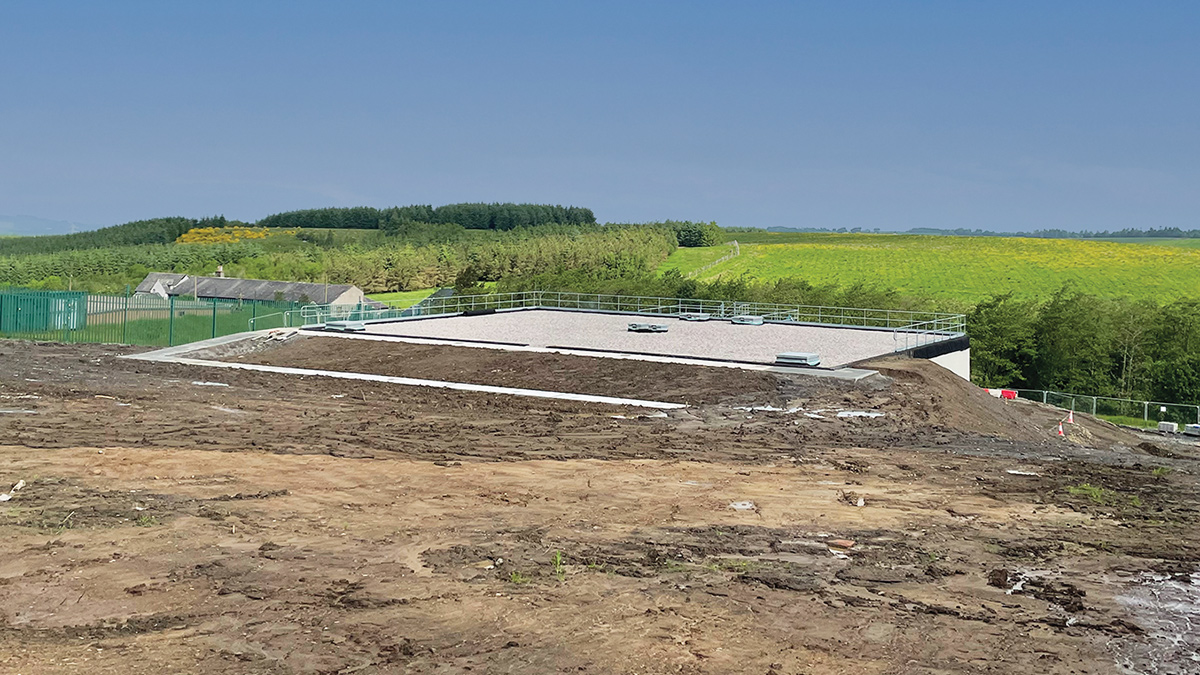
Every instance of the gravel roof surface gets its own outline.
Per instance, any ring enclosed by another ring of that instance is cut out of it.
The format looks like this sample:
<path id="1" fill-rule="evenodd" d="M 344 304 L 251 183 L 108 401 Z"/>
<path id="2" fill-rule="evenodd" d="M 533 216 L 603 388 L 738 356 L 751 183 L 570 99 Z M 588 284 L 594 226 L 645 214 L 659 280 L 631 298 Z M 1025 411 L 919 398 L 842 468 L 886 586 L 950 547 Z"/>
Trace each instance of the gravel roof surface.
<path id="1" fill-rule="evenodd" d="M 759 326 L 735 325 L 726 320 L 688 322 L 673 318 L 546 310 L 524 310 L 481 315 L 423 319 L 368 325 L 368 332 L 374 334 L 458 340 L 478 340 L 515 343 L 539 347 L 565 347 L 769 363 L 781 352 L 815 352 L 820 355 L 823 367 L 835 367 L 894 352 L 893 332 L 861 329 L 769 324 Z M 628 323 L 655 323 L 670 326 L 667 333 L 651 334 L 628 332 Z"/>

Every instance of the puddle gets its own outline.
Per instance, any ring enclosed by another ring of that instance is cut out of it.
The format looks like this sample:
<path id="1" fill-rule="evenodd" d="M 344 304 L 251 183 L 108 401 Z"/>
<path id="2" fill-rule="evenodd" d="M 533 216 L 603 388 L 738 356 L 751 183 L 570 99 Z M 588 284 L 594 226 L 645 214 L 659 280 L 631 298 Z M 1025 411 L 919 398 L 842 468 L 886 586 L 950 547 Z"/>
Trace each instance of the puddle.
<path id="1" fill-rule="evenodd" d="M 222 412 L 233 414 L 246 414 L 246 411 L 242 410 L 229 408 L 220 406 L 209 406 L 213 409 Z"/>
<path id="2" fill-rule="evenodd" d="M 841 411 L 835 414 L 838 418 L 856 417 L 875 418 L 884 416 L 886 413 L 874 411 Z"/>
<path id="3" fill-rule="evenodd" d="M 1200 673 L 1200 573 L 1171 576 L 1155 573 L 1143 573 L 1125 581 L 1131 585 L 1116 599 L 1134 615 L 1134 622 L 1146 631 L 1145 636 L 1121 638 L 1112 641 L 1109 646 L 1116 655 L 1118 665 L 1124 673 L 1133 674 L 1181 675 Z"/>
<path id="4" fill-rule="evenodd" d="M 37 414 L 37 410 L 21 409 L 0 409 L 0 414 Z"/>
<path id="5" fill-rule="evenodd" d="M 190 384 L 197 386 L 227 387 L 230 385 L 223 383 L 215 382 L 199 381 L 194 381 Z"/>

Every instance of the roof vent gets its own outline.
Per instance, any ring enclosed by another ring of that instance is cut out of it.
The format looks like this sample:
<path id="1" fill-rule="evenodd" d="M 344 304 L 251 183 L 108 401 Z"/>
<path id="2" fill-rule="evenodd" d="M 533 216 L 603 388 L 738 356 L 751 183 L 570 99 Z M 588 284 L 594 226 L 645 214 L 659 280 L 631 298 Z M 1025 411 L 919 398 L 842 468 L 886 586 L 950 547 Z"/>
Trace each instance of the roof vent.
<path id="1" fill-rule="evenodd" d="M 806 367 L 816 367 L 820 365 L 821 361 L 819 355 L 814 353 L 790 352 L 777 354 L 775 363 L 779 365 Z"/>
<path id="2" fill-rule="evenodd" d="M 632 332 L 649 333 L 664 333 L 668 331 L 668 326 L 663 324 L 637 323 L 630 323 L 628 326 L 628 331 Z"/>

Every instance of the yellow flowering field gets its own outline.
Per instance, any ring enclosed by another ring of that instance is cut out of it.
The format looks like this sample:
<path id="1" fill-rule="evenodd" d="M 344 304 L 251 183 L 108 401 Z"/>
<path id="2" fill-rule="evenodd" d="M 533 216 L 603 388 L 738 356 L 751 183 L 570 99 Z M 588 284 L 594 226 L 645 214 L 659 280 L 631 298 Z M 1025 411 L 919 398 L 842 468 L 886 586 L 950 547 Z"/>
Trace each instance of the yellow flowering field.
<path id="1" fill-rule="evenodd" d="M 932 297 L 972 302 L 993 294 L 1011 291 L 1018 296 L 1046 296 L 1069 281 L 1084 291 L 1104 296 L 1168 300 L 1187 295 L 1200 295 L 1200 248 L 1081 240 L 876 234 L 844 234 L 752 233 L 731 235 L 740 241 L 741 255 L 704 271 L 696 278 L 703 280 L 746 274 L 764 280 L 795 276 L 816 283 L 874 283 Z M 660 267 L 660 271 L 675 268 L 685 273 L 695 270 L 729 252 L 728 246 L 679 249 Z"/>

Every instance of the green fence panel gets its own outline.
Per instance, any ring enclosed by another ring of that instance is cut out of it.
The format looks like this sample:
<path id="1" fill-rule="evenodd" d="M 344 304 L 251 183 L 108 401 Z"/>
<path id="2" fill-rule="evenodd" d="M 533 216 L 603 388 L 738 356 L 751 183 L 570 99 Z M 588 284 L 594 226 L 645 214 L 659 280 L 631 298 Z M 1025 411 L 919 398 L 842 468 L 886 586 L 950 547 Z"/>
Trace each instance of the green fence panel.
<path id="1" fill-rule="evenodd" d="M 255 328 L 273 328 L 283 326 L 283 312 L 299 308 L 298 303 L 209 299 L 196 300 L 176 297 L 167 299 L 151 295 L 110 295 L 63 291 L 40 291 L 12 288 L 0 288 L 0 337 L 5 338 L 81 343 L 104 343 L 161 346 L 183 344 L 248 331 L 253 317 L 268 317 Z"/>

